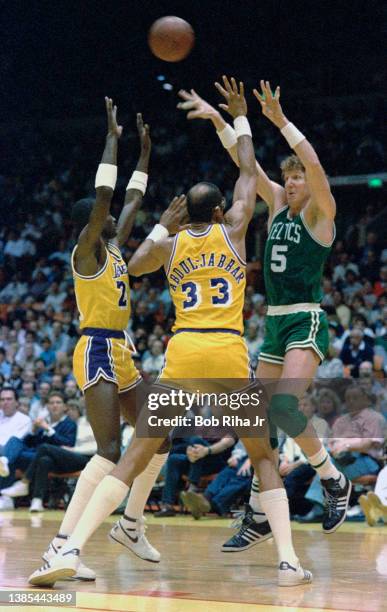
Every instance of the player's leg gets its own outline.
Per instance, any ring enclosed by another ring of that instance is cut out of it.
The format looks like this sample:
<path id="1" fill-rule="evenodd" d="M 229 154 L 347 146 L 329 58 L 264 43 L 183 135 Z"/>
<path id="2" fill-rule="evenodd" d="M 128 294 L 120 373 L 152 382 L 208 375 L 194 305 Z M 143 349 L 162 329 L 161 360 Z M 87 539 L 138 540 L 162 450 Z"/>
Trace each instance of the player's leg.
<path id="1" fill-rule="evenodd" d="M 164 439 L 156 438 L 138 438 L 134 434 L 129 447 L 111 473 L 103 478 L 94 491 L 81 516 L 72 534 L 65 543 L 59 553 L 29 577 L 29 583 L 37 585 L 53 585 L 57 580 L 76 575 L 78 568 L 80 551 L 94 532 L 122 501 L 128 493 L 129 485 L 146 467 L 150 460 L 162 443 Z"/>
<path id="2" fill-rule="evenodd" d="M 145 505 L 157 478 L 168 456 L 169 444 L 164 444 L 152 458 L 143 472 L 136 477 L 131 487 L 124 514 L 115 524 L 112 528 L 109 535 L 116 542 L 122 544 L 142 559 L 153 562 L 160 562 L 161 554 L 151 545 L 145 535 L 145 520 L 143 516 Z M 137 389 L 132 389 L 119 395 L 121 414 L 130 424 L 135 424 Z"/>
<path id="3" fill-rule="evenodd" d="M 249 503 L 242 518 L 237 532 L 222 545 L 222 552 L 242 552 L 272 537 L 272 532 L 266 515 L 260 500 L 260 489 L 259 478 L 255 472 L 251 487 Z M 256 374 L 258 379 L 264 383 L 272 379 L 277 380 L 281 377 L 282 369 L 282 365 L 277 364 L 260 360 L 258 366 Z M 278 462 L 278 451 L 274 451 Z"/>
<path id="4" fill-rule="evenodd" d="M 259 477 L 261 490 L 260 495 L 260 504 L 269 521 L 278 552 L 278 586 L 295 586 L 312 582 L 312 574 L 301 567 L 293 546 L 290 521 L 288 498 L 281 478 L 278 471 L 277 454 L 271 447 L 269 438 L 243 438 L 242 441 L 248 453 L 254 468 Z"/>
<path id="5" fill-rule="evenodd" d="M 120 444 L 121 440 L 120 425 L 120 414 L 117 389 L 115 384 L 101 380 L 85 391 L 85 399 L 87 415 L 97 443 L 97 453 L 89 462 L 81 474 L 71 501 L 67 510 L 59 531 L 61 535 L 67 536 L 71 534 L 84 508 L 95 488 L 106 474 L 110 473 L 120 457 Z"/>
<path id="6" fill-rule="evenodd" d="M 100 379 L 96 384 L 85 390 L 85 400 L 88 419 L 92 428 L 97 444 L 97 452 L 88 463 L 82 472 L 78 480 L 77 485 L 56 537 L 51 542 L 48 549 L 43 555 L 43 559 L 47 561 L 54 556 L 67 540 L 72 533 L 78 522 L 84 509 L 97 486 L 106 475 L 110 473 L 120 456 L 120 415 L 117 386 L 113 383 Z M 84 579 L 95 579 L 95 573 L 82 565 L 78 573 L 77 577 Z"/>
<path id="7" fill-rule="evenodd" d="M 298 408 L 298 400 L 306 391 L 310 383 L 314 379 L 320 359 L 316 352 L 312 349 L 294 348 L 286 352 L 281 379 L 270 404 L 270 417 L 281 429 L 295 440 L 308 458 L 310 464 L 320 476 L 326 501 L 326 506 L 323 518 L 323 529 L 327 534 L 335 531 L 345 519 L 352 487 L 350 482 L 345 475 L 338 471 L 322 443 L 319 439 L 313 426 Z"/>

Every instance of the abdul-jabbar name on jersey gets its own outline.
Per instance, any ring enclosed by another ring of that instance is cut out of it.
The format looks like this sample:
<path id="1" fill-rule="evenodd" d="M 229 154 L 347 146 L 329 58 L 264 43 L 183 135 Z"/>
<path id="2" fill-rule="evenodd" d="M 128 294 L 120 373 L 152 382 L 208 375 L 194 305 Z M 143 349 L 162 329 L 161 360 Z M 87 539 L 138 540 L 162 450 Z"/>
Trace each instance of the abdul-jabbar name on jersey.
<path id="1" fill-rule="evenodd" d="M 264 273 L 266 292 L 268 304 L 275 306 L 303 303 L 320 303 L 322 296 L 321 283 L 324 266 L 332 244 L 325 244 L 315 238 L 306 223 L 303 212 L 291 218 L 289 214 L 289 208 L 287 205 L 274 216 L 265 246 L 264 263 Z"/>
<path id="2" fill-rule="evenodd" d="M 106 246 L 106 260 L 103 267 L 95 275 L 85 276 L 78 273 L 75 269 L 74 263 L 75 247 L 72 254 L 72 267 L 77 305 L 80 315 L 80 328 L 91 327 L 119 330 L 126 330 L 130 317 L 130 292 L 127 266 L 118 247 L 109 242 Z"/>
<path id="3" fill-rule="evenodd" d="M 212 328 L 233 329 L 243 332 L 242 313 L 246 280 L 246 264 L 237 253 L 228 236 L 226 229 L 220 224 L 213 224 L 201 233 L 185 230 L 176 235 L 167 272 L 171 295 L 176 311 L 176 319 L 173 331 L 183 328 Z"/>

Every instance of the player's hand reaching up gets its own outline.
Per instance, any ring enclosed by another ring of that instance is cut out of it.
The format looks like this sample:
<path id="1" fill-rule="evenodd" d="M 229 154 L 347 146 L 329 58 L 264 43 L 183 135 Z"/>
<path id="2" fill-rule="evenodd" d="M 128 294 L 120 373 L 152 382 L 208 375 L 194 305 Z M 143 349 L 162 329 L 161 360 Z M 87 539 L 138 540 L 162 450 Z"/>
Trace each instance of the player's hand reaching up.
<path id="1" fill-rule="evenodd" d="M 111 98 L 105 97 L 105 102 L 107 115 L 108 127 L 108 135 L 113 136 L 119 139 L 122 133 L 123 127 L 117 124 L 117 106 L 113 105 L 113 101 Z"/>
<path id="2" fill-rule="evenodd" d="M 273 95 L 269 81 L 260 80 L 261 92 L 256 89 L 252 90 L 255 96 L 261 105 L 262 113 L 275 125 L 281 130 L 288 122 L 283 112 L 279 101 L 280 99 L 280 88 L 278 85 Z"/>
<path id="3" fill-rule="evenodd" d="M 144 124 L 143 119 L 141 113 L 137 113 L 136 121 L 141 147 L 142 153 L 150 153 L 151 147 L 150 128 L 148 124 Z"/>
<path id="4" fill-rule="evenodd" d="M 178 92 L 178 94 L 184 101 L 178 103 L 177 108 L 184 110 L 188 110 L 187 117 L 189 119 L 210 119 L 217 114 L 217 110 L 213 107 L 196 93 L 194 89 L 191 89 L 190 92 L 183 89 Z"/>
<path id="5" fill-rule="evenodd" d="M 188 216 L 186 204 L 186 198 L 184 194 L 179 196 L 175 196 L 168 207 L 161 216 L 160 220 L 160 224 L 164 226 L 168 231 L 171 236 L 181 231 L 190 227 L 188 223 Z"/>
<path id="6" fill-rule="evenodd" d="M 222 77 L 223 83 L 223 87 L 220 83 L 216 82 L 215 85 L 220 94 L 225 98 L 227 104 L 219 104 L 219 107 L 226 111 L 234 118 L 247 115 L 247 106 L 244 93 L 244 86 L 243 82 L 239 82 L 239 91 L 238 89 L 238 85 L 232 76 L 229 82 L 228 77 L 224 76 Z"/>

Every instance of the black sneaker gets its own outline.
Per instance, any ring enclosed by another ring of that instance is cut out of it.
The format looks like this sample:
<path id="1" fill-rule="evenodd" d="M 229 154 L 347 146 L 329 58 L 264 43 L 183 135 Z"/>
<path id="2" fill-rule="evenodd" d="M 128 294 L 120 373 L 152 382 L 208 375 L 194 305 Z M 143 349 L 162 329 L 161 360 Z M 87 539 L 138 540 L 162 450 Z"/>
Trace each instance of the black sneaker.
<path id="1" fill-rule="evenodd" d="M 232 527 L 239 527 L 239 531 L 223 544 L 222 549 L 221 547 L 222 552 L 240 552 L 248 549 L 255 545 L 272 537 L 271 529 L 268 521 L 257 523 L 254 519 L 254 513 L 251 507 L 247 503 L 245 512 L 233 522 Z"/>
<path id="2" fill-rule="evenodd" d="M 345 520 L 352 488 L 352 484 L 346 476 L 344 476 L 345 480 L 344 486 L 339 485 L 340 479 L 331 478 L 326 480 L 321 480 L 324 494 L 324 511 L 322 523 L 324 533 L 332 533 L 338 529 Z"/>
<path id="3" fill-rule="evenodd" d="M 172 517 L 176 516 L 176 514 L 175 510 L 171 507 L 169 507 L 165 506 L 158 511 L 153 514 L 154 517 L 162 518 L 163 517 Z"/>

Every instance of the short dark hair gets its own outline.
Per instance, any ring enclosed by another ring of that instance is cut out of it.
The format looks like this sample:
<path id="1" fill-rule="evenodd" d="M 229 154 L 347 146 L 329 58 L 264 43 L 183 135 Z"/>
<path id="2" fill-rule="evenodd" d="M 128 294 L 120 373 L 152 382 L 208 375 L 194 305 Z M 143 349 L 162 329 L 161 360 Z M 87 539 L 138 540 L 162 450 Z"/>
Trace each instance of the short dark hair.
<path id="1" fill-rule="evenodd" d="M 17 402 L 19 397 L 17 391 L 14 387 L 7 385 L 9 386 L 3 386 L 0 390 L 0 394 L 4 391 L 9 391 L 13 392 L 15 401 L 16 400 Z"/>
<path id="2" fill-rule="evenodd" d="M 357 312 L 358 313 L 354 313 L 353 317 L 353 321 L 356 320 L 362 321 L 366 327 L 368 324 L 367 318 L 361 313 Z M 364 299 L 362 298 L 361 298 L 363 301 L 364 304 Z M 356 296 L 356 297 L 360 297 L 362 296 Z"/>
<path id="3" fill-rule="evenodd" d="M 48 401 L 53 397 L 60 397 L 63 402 L 64 403 L 65 403 L 65 399 L 64 395 L 60 392 L 54 390 L 50 392 L 48 396 Z"/>
<path id="4" fill-rule="evenodd" d="M 217 186 L 209 182 L 200 182 L 192 187 L 187 194 L 187 208 L 190 219 L 193 222 L 210 222 L 212 219 L 214 210 L 217 206 L 221 206 L 223 198 L 221 191 Z"/>
<path id="5" fill-rule="evenodd" d="M 90 198 L 84 198 L 79 200 L 73 205 L 71 213 L 71 220 L 76 227 L 78 232 L 81 232 L 84 227 L 88 224 L 90 215 L 95 202 L 94 198 L 88 197 Z"/>

